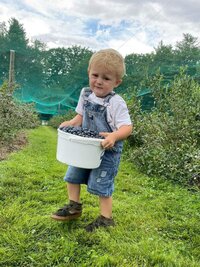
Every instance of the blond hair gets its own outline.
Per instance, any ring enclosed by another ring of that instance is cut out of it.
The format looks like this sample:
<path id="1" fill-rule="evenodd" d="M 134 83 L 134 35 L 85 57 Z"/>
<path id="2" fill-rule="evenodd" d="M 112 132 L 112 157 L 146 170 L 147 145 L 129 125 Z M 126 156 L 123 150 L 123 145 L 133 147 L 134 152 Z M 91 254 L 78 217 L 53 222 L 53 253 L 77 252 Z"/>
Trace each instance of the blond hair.
<path id="1" fill-rule="evenodd" d="M 89 61 L 88 70 L 89 72 L 93 65 L 96 65 L 104 67 L 105 69 L 110 71 L 115 72 L 117 79 L 120 79 L 124 76 L 126 71 L 125 66 L 124 59 L 121 54 L 117 51 L 113 49 L 103 49 L 93 54 Z"/>

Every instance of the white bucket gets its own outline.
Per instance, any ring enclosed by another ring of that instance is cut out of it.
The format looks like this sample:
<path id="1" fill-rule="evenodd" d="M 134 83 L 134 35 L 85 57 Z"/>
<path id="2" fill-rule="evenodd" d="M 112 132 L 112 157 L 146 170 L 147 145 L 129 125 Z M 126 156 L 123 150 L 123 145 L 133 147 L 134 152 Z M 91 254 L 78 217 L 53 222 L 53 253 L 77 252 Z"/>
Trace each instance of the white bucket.
<path id="1" fill-rule="evenodd" d="M 92 138 L 82 137 L 68 133 L 65 132 L 59 129 L 58 130 L 57 155 L 56 156 L 58 161 L 77 167 L 89 169 L 93 169 L 99 167 L 102 157 L 104 153 L 104 150 L 101 145 L 102 139 Z"/>

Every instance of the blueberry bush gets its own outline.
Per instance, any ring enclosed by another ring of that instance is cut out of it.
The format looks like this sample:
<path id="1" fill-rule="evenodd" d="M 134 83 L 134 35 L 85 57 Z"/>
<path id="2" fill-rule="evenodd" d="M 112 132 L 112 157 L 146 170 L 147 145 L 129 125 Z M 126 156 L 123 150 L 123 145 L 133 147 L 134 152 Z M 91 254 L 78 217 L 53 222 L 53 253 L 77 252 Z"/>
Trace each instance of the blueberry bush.
<path id="1" fill-rule="evenodd" d="M 3 143 L 9 142 L 15 138 L 17 133 L 20 131 L 18 130 L 33 128 L 39 125 L 39 121 L 38 116 L 34 111 L 32 105 L 22 104 L 15 101 L 12 96 L 12 92 L 8 92 L 8 86 L 6 82 L 5 82 L 0 89 L 0 142 Z"/>
<path id="2" fill-rule="evenodd" d="M 66 114 L 60 115 L 56 115 L 51 118 L 48 123 L 49 126 L 51 126 L 56 129 L 60 127 L 59 126 L 62 122 L 72 119 L 76 114 L 77 113 L 73 110 L 69 110 Z"/>
<path id="3" fill-rule="evenodd" d="M 152 95 L 154 99 L 154 106 L 150 112 L 143 111 L 141 107 L 141 100 L 134 96 L 128 102 L 132 119 L 134 123 L 134 129 L 133 134 L 128 140 L 126 147 L 130 158 L 141 170 L 151 176 L 156 175 L 184 184 L 200 184 L 200 170 L 200 85 L 190 77 L 186 75 L 183 68 L 170 85 L 162 85 L 162 76 L 158 75 L 151 80 L 149 85 L 152 91 Z"/>

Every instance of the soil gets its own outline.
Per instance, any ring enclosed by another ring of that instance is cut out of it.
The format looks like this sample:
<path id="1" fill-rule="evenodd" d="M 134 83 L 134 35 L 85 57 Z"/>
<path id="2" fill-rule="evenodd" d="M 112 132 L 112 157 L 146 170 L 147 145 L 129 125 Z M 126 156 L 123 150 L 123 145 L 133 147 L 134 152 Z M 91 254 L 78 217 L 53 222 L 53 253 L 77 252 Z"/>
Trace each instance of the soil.
<path id="1" fill-rule="evenodd" d="M 7 158 L 10 153 L 15 152 L 23 148 L 27 144 L 28 140 L 26 134 L 24 132 L 20 132 L 13 141 L 6 144 L 2 142 L 0 142 L 0 161 L 5 160 Z"/>

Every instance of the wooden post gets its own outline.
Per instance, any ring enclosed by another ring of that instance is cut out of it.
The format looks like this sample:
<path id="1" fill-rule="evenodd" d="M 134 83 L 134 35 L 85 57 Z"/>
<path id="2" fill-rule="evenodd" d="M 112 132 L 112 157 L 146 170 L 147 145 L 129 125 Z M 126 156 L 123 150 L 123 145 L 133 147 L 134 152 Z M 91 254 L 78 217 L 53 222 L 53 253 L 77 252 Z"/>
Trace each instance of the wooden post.
<path id="1" fill-rule="evenodd" d="M 14 66 L 15 52 L 14 50 L 10 50 L 10 58 L 9 73 L 9 79 L 8 83 L 9 89 L 9 93 L 12 93 L 12 91 L 14 84 Z"/>

